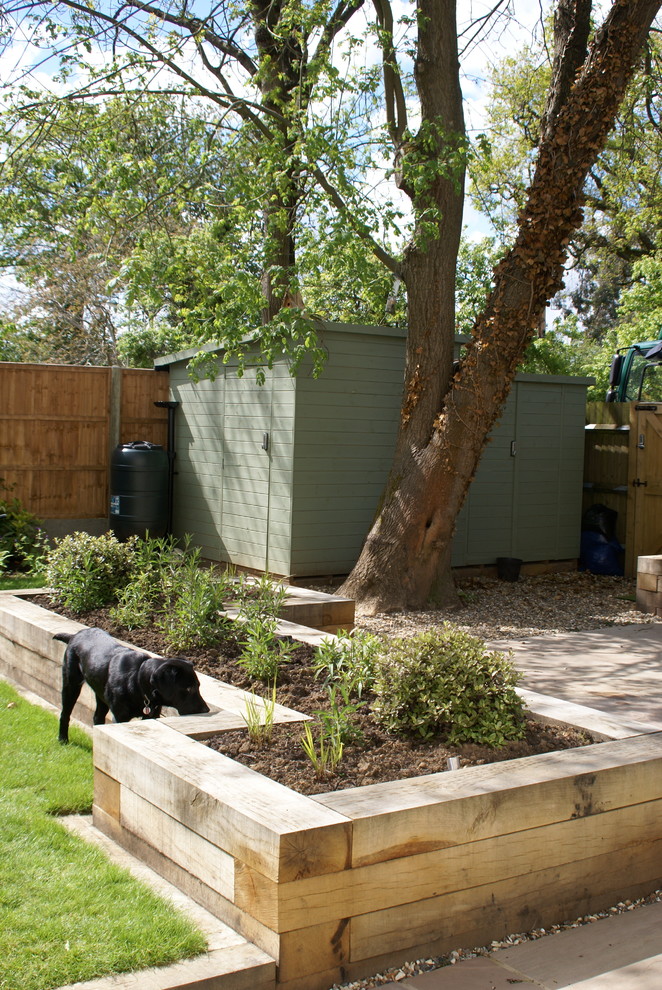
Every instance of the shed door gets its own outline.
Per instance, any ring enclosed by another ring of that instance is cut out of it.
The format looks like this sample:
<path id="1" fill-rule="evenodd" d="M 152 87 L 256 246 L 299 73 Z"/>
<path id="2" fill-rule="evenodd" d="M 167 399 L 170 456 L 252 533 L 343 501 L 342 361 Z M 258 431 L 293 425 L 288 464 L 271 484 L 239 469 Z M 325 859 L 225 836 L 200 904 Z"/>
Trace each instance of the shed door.
<path id="1" fill-rule="evenodd" d="M 226 558 L 245 566 L 262 570 L 269 570 L 268 537 L 271 449 L 273 376 L 268 375 L 265 385 L 259 386 L 255 381 L 253 368 L 247 367 L 244 377 L 238 378 L 233 367 L 225 367 L 223 456 L 221 523 L 221 540 Z"/>
<path id="2" fill-rule="evenodd" d="M 481 564 L 494 561 L 497 557 L 512 555 L 515 536 L 514 523 L 514 496 L 517 462 L 516 457 L 518 388 L 513 388 L 501 416 L 499 424 L 492 432 L 489 442 L 483 452 L 479 468 L 462 511 L 466 518 L 466 559 L 463 564 Z"/>
<path id="3" fill-rule="evenodd" d="M 630 515 L 628 521 L 628 532 L 631 536 L 627 548 L 626 573 L 636 574 L 636 558 L 641 555 L 654 555 L 662 553 L 662 405 L 635 406 L 630 431 L 631 448 L 628 511 Z"/>

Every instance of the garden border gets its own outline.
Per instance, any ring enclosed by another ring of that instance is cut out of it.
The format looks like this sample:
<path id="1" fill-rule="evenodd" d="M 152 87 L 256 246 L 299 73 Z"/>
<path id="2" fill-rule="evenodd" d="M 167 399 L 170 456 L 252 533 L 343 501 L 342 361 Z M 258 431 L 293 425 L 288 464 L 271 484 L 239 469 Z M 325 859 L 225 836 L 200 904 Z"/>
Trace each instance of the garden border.
<path id="1" fill-rule="evenodd" d="M 277 961 L 277 986 L 283 990 L 327 990 L 334 982 L 361 977 L 405 960 L 488 943 L 509 933 L 542 927 L 604 908 L 622 899 L 639 897 L 662 884 L 662 732 L 530 692 L 522 692 L 531 709 L 545 719 L 583 726 L 608 740 L 595 745 L 496 764 L 305 797 L 198 743 L 212 723 L 235 722 L 244 704 L 243 693 L 205 678 L 202 693 L 214 690 L 212 704 L 226 713 L 97 727 L 94 732 L 95 786 L 94 824 Z M 44 666 L 57 670 L 62 650 L 51 635 L 78 625 L 9 593 L 0 596 L 0 670 L 39 695 Z M 303 717 L 281 708 L 279 719 Z"/>

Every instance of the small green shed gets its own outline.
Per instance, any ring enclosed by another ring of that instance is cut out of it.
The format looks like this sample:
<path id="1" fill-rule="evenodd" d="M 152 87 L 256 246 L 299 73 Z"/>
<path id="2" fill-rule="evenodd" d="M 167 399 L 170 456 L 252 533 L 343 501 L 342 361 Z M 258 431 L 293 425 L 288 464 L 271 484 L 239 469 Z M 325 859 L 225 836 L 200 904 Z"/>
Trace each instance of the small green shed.
<path id="1" fill-rule="evenodd" d="M 217 377 L 194 383 L 186 367 L 195 350 L 159 359 L 155 366 L 169 369 L 171 398 L 179 402 L 175 423 L 176 447 L 173 528 L 177 536 L 188 532 L 207 558 L 292 578 L 344 574 L 352 569 L 378 505 L 392 457 L 403 385 L 405 331 L 399 329 L 327 323 L 321 335 L 328 357 L 322 376 L 316 379 L 304 370 L 290 377 L 286 358 L 276 362 L 261 387 L 249 370 L 239 379 L 232 361 L 224 365 L 221 349 L 209 347 L 209 353 L 216 356 Z M 458 522 L 452 560 L 453 567 L 494 563 L 498 556 L 518 557 L 525 561 L 569 560 L 579 555 L 586 387 L 589 379 L 519 375 L 500 422 L 493 432 Z"/>

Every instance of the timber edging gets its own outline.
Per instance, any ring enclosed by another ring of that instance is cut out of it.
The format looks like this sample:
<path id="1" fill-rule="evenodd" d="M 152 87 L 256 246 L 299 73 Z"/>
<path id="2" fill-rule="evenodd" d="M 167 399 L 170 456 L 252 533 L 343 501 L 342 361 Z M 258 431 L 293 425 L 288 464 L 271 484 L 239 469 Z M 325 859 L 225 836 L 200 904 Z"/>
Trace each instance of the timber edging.
<path id="1" fill-rule="evenodd" d="M 360 977 L 405 960 L 484 944 L 510 933 L 548 925 L 610 906 L 617 900 L 637 897 L 662 884 L 662 732 L 526 691 L 528 707 L 548 719 L 586 726 L 608 740 L 588 747 L 307 797 L 297 793 L 200 744 L 212 720 L 233 719 L 245 701 L 218 682 L 215 714 L 104 726 L 94 729 L 95 825 L 277 961 L 276 986 L 285 990 L 326 990 L 335 982 Z M 53 632 L 73 624 L 14 595 L 1 595 L 0 600 L 0 671 L 36 693 L 59 691 L 60 644 L 52 642 Z M 302 717 L 284 708 L 281 718 Z"/>

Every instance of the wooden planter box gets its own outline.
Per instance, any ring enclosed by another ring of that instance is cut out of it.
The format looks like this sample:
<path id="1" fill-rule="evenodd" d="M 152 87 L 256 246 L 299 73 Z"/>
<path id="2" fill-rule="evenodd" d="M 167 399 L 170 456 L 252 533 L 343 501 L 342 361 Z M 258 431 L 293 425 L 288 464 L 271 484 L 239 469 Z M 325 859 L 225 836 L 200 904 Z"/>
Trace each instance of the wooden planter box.
<path id="1" fill-rule="evenodd" d="M 206 684 L 202 691 L 227 713 L 98 727 L 94 732 L 95 824 L 278 960 L 278 987 L 294 990 L 326 990 L 335 982 L 368 974 L 400 961 L 483 944 L 513 932 L 543 927 L 644 894 L 662 885 L 662 733 L 524 691 L 529 707 L 543 716 L 586 726 L 610 740 L 583 748 L 310 797 L 299 795 L 199 743 L 213 729 L 236 722 L 244 701 L 234 689 Z M 0 671 L 32 683 L 44 683 L 43 667 L 56 666 L 61 647 L 49 637 L 67 621 L 9 595 L 0 604 Z M 280 710 L 279 718 L 297 718 L 296 713 Z"/>

